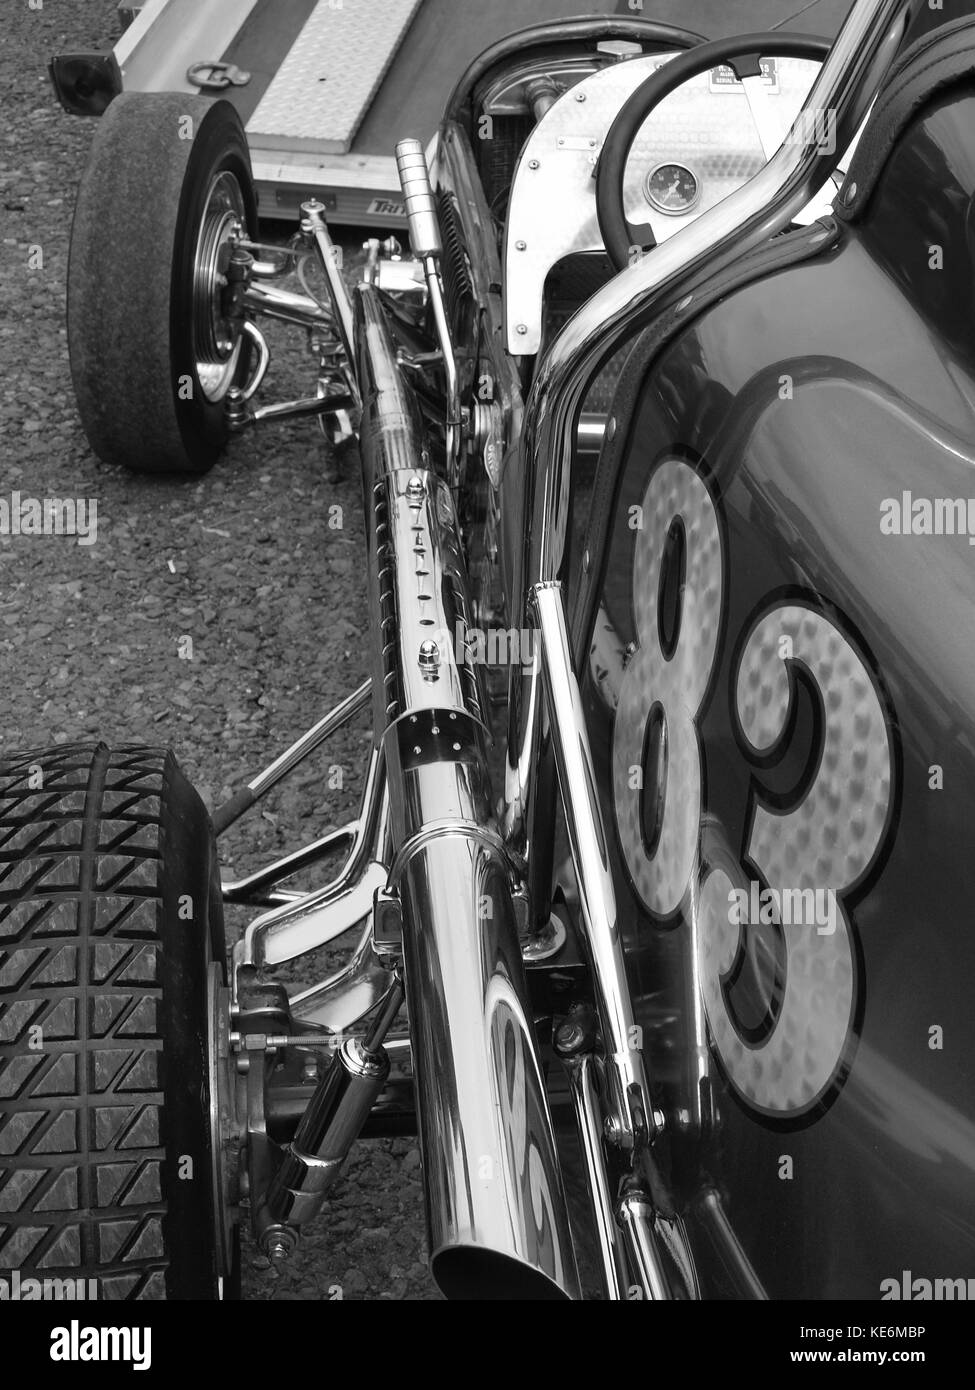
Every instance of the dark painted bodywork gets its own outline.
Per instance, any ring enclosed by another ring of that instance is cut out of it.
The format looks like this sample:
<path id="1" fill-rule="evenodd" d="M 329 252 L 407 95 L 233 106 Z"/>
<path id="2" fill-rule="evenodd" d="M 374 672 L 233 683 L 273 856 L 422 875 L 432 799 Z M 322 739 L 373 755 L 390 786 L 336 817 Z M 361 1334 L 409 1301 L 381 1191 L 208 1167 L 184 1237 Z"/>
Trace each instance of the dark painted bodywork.
<path id="1" fill-rule="evenodd" d="M 725 566 L 717 654 L 699 721 L 705 826 L 698 855 L 706 860 L 717 837 L 734 860 L 743 861 L 754 797 L 795 806 L 817 776 L 826 708 L 803 673 L 793 669 L 794 716 L 780 745 L 762 765 L 748 752 L 735 710 L 737 665 L 746 633 L 770 603 L 800 603 L 824 612 L 867 664 L 887 721 L 892 777 L 887 830 L 869 873 L 844 900 L 854 945 L 855 1001 L 842 1057 L 826 1094 L 807 1113 L 775 1116 L 757 1111 L 730 1085 L 705 1027 L 696 983 L 694 891 L 676 916 L 656 920 L 640 903 L 615 832 L 612 837 L 629 966 L 649 1061 L 668 1120 L 666 1175 L 685 1218 L 704 1297 L 878 1299 L 886 1279 L 975 1279 L 975 853 L 975 550 L 967 535 L 883 534 L 884 499 L 975 497 L 975 83 L 942 93 L 903 133 L 863 220 L 840 229 L 822 255 L 742 288 L 709 310 L 652 362 L 636 401 L 618 399 L 614 409 L 628 434 L 611 517 L 594 515 L 592 527 L 611 526 L 601 597 L 621 648 L 639 642 L 632 590 L 637 539 L 628 510 L 642 502 L 655 467 L 676 456 L 707 479 L 723 535 Z M 758 1050 L 788 976 L 787 926 L 764 933 L 766 974 L 737 985 L 739 1014 Z M 583 690 L 607 825 L 617 832 L 620 810 L 612 776 L 613 704 L 589 664 Z M 852 820 L 877 809 L 878 789 L 859 784 L 856 748 L 849 762 L 854 817 L 830 832 L 853 835 Z M 644 800 L 657 784 L 649 741 L 644 756 Z M 678 542 L 668 564 L 687 565 Z"/>

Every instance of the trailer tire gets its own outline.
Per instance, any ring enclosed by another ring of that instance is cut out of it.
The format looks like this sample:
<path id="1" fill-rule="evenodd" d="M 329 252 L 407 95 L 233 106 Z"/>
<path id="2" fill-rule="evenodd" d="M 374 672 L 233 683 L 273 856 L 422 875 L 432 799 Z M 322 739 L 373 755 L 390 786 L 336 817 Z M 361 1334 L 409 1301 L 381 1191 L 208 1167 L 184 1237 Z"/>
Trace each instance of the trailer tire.
<path id="1" fill-rule="evenodd" d="M 79 1296 L 110 1300 L 209 1299 L 233 1295 L 239 1275 L 236 1227 L 222 1195 L 212 1141 L 207 975 L 225 975 L 221 904 L 212 831 L 201 800 L 165 749 L 67 745 L 0 759 L 0 1276 L 21 1281 L 19 1297 L 47 1296 L 24 1288 L 24 1281 L 86 1281 Z"/>
<path id="2" fill-rule="evenodd" d="M 226 101 L 178 93 L 122 93 L 100 119 L 80 185 L 72 228 L 68 273 L 67 318 L 71 372 L 82 425 L 93 451 L 105 462 L 143 473 L 205 473 L 226 445 L 225 397 L 232 384 L 241 384 L 247 370 L 251 346 L 236 317 L 221 314 L 221 287 L 216 283 L 232 221 L 237 216 L 251 237 L 257 232 L 257 209 L 246 137 L 237 111 Z"/>

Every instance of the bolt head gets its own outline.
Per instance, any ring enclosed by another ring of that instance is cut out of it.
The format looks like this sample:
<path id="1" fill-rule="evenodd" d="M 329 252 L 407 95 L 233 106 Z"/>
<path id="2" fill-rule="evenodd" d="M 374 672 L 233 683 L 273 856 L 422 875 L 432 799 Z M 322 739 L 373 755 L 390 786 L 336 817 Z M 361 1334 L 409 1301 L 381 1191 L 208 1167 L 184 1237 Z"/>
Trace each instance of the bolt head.
<path id="1" fill-rule="evenodd" d="M 584 1031 L 579 1024 L 570 1020 L 567 1020 L 560 1024 L 556 1031 L 554 1040 L 556 1049 L 560 1052 L 572 1054 L 582 1046 L 585 1036 Z"/>
<path id="2" fill-rule="evenodd" d="M 288 1259 L 297 1244 L 297 1233 L 291 1228 L 279 1226 L 268 1231 L 262 1242 L 263 1251 L 271 1261 L 278 1264 Z"/>
<path id="3" fill-rule="evenodd" d="M 435 678 L 441 664 L 441 655 L 438 643 L 429 639 L 420 643 L 418 662 L 420 669 L 430 678 Z"/>

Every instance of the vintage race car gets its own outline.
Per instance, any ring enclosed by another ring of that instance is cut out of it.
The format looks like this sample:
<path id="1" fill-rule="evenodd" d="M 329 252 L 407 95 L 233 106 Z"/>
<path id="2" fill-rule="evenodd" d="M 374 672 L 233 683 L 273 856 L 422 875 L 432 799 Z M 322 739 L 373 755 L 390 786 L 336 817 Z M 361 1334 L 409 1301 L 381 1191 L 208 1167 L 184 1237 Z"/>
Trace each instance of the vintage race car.
<path id="1" fill-rule="evenodd" d="M 167 751 L 70 745 L 5 757 L 0 768 L 0 1267 L 89 1279 L 115 1299 L 233 1297 L 242 1219 L 271 1258 L 284 1261 L 325 1203 L 358 1136 L 415 1129 L 421 1140 L 431 1268 L 451 1298 L 892 1299 L 975 1297 L 975 1020 L 969 999 L 975 952 L 965 828 L 975 782 L 975 355 L 972 344 L 975 170 L 975 23 L 908 0 L 856 0 L 835 43 L 782 30 L 711 42 L 635 12 L 544 23 L 496 43 L 459 76 L 433 148 L 406 137 L 395 148 L 410 250 L 376 235 L 357 274 L 341 266 L 322 200 L 306 196 L 290 242 L 261 232 L 244 123 L 224 98 L 115 90 L 111 65 L 91 71 L 106 97 L 75 214 L 67 305 L 72 374 L 84 430 L 101 459 L 136 471 L 205 473 L 233 433 L 300 416 L 318 420 L 332 444 L 358 440 L 366 522 L 373 675 L 210 817 Z M 368 706 L 375 730 L 360 816 L 245 879 L 221 882 L 214 839 L 346 721 Z M 259 404 L 270 353 L 259 323 L 269 316 L 306 333 L 315 366 L 307 397 Z M 342 969 L 289 992 L 275 971 L 339 940 L 350 946 Z M 253 918 L 225 966 L 221 903 L 252 905 Z M 346 861 L 308 893 L 288 881 L 342 848 Z"/>

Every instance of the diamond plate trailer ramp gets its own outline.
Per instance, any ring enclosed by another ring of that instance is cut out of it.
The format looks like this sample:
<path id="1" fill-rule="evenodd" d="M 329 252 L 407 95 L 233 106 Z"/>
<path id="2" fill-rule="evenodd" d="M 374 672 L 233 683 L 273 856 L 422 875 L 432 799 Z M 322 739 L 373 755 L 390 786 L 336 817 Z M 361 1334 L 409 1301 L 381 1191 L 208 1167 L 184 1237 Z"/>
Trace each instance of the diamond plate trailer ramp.
<path id="1" fill-rule="evenodd" d="M 342 0 L 338 7 L 330 0 L 320 0 L 246 127 L 251 148 L 345 154 L 391 62 L 394 53 L 419 8 L 420 0 Z"/>

